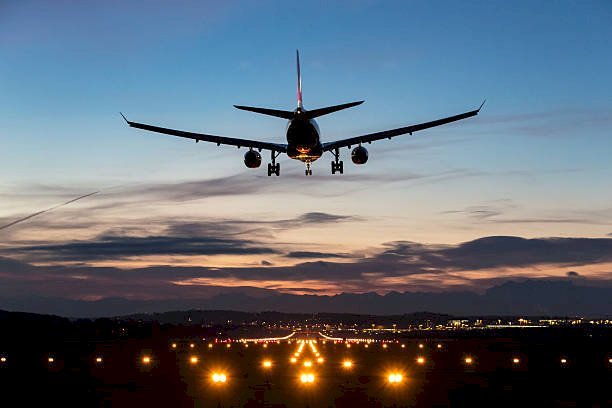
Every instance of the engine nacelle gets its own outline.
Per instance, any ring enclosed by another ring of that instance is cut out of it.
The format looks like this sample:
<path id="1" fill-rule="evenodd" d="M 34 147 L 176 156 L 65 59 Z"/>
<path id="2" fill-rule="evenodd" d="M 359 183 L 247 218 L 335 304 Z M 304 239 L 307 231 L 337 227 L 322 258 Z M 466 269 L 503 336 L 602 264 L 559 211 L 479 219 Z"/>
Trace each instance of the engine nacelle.
<path id="1" fill-rule="evenodd" d="M 368 152 L 366 148 L 362 146 L 357 146 L 352 150 L 351 155 L 351 160 L 352 160 L 354 164 L 358 165 L 365 164 L 368 160 Z"/>
<path id="2" fill-rule="evenodd" d="M 246 167 L 251 168 L 256 168 L 260 167 L 262 161 L 261 156 L 259 152 L 252 150 L 250 150 L 245 153 L 244 160 Z"/>

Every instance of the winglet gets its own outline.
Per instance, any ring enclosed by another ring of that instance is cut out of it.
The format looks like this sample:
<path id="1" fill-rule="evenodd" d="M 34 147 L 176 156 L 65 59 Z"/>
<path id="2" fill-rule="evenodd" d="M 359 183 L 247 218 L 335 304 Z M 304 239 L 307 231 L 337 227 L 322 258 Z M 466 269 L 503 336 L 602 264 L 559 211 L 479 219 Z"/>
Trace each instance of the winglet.
<path id="1" fill-rule="evenodd" d="M 479 112 L 485 103 L 486 101 L 486 100 L 485 98 L 477 110 L 477 112 Z"/>
<path id="2" fill-rule="evenodd" d="M 126 122 L 126 123 L 130 124 L 130 123 L 127 119 L 123 114 L 121 111 L 120 114 Z"/>

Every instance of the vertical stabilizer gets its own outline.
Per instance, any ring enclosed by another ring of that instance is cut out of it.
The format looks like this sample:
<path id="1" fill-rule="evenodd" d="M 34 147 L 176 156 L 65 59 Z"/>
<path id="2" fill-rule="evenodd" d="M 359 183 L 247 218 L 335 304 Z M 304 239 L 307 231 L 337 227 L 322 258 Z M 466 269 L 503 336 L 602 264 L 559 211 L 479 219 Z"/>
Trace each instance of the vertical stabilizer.
<path id="1" fill-rule="evenodd" d="M 299 50 L 296 50 L 297 72 L 297 105 L 298 109 L 302 109 L 303 108 L 302 99 L 302 87 L 301 80 L 300 65 L 299 54 Z"/>

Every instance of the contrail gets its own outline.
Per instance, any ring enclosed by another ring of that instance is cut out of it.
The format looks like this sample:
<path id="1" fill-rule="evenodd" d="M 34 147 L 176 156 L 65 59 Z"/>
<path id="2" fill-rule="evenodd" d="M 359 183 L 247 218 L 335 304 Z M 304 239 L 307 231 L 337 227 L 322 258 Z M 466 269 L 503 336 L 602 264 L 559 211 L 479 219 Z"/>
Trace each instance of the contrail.
<path id="1" fill-rule="evenodd" d="M 37 216 L 56 209 L 77 201 L 96 194 L 101 191 L 95 191 L 97 192 L 90 193 L 73 199 L 66 202 L 44 210 L 34 213 L 5 225 L 0 226 L 0 230 L 8 228 L 14 225 L 30 219 Z"/>

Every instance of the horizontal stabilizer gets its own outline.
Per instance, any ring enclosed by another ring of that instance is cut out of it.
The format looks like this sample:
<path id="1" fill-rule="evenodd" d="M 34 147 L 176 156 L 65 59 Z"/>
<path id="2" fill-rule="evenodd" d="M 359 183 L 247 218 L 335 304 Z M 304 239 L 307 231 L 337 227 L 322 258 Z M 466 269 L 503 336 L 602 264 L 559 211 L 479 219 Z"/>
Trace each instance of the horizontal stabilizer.
<path id="1" fill-rule="evenodd" d="M 249 111 L 266 115 L 273 116 L 290 120 L 294 118 L 296 112 L 290 111 L 278 110 L 265 108 L 253 107 L 246 106 L 234 105 L 235 108 L 242 110 Z"/>
<path id="2" fill-rule="evenodd" d="M 304 114 L 310 119 L 325 115 L 341 110 L 353 107 L 361 104 L 365 101 L 358 101 L 349 103 L 326 107 L 307 111 Z"/>

